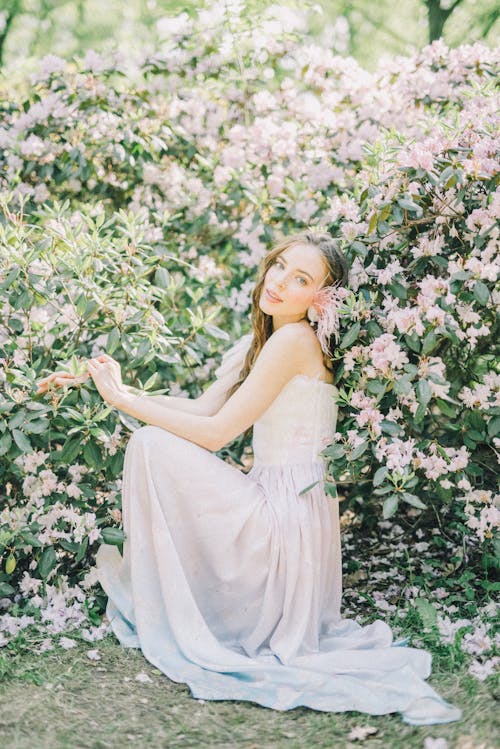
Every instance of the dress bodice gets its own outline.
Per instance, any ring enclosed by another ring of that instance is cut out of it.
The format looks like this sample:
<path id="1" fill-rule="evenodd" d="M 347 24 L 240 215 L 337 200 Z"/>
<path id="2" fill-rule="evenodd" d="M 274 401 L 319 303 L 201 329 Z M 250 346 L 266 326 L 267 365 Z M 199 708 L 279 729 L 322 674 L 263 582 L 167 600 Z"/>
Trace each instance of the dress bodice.
<path id="1" fill-rule="evenodd" d="M 325 382 L 316 377 L 298 374 L 289 381 L 267 409 L 254 424 L 253 437 L 254 465 L 276 465 L 321 462 L 319 454 L 332 440 L 336 427 L 338 407 L 333 397 L 337 390 L 336 386 Z M 251 333 L 243 337 L 232 347 L 224 353 L 221 365 L 216 371 L 218 377 L 232 375 L 235 381 L 241 368 L 252 337 Z"/>
<path id="2" fill-rule="evenodd" d="M 321 380 L 303 375 L 296 375 L 285 386 L 268 408 L 254 424 L 253 439 L 254 463 L 261 465 L 309 463 L 321 460 L 319 452 L 331 442 L 335 431 L 338 407 L 333 398 L 336 387 Z"/>

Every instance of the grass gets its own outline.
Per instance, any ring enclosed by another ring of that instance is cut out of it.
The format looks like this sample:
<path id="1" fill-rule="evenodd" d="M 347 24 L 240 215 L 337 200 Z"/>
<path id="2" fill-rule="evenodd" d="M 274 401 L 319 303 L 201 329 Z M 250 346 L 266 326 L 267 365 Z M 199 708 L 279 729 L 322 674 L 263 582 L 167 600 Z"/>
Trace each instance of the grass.
<path id="1" fill-rule="evenodd" d="M 489 682 L 479 682 L 467 673 L 465 665 L 453 672 L 434 669 L 429 681 L 446 699 L 462 708 L 465 715 L 460 722 L 421 727 L 406 725 L 398 713 L 376 716 L 351 711 L 343 713 L 324 713 L 303 708 L 279 712 L 252 703 L 233 701 L 199 701 L 192 698 L 186 685 L 174 683 L 145 660 L 140 650 L 122 647 L 111 634 L 96 643 L 81 642 L 69 651 L 59 648 L 39 654 L 12 655 L 4 660 L 4 676 L 0 689 L 0 734 L 2 745 L 14 749 L 111 749 L 121 747 L 149 747 L 171 749 L 202 746 L 229 749 L 240 747 L 247 749 L 324 749 L 357 747 L 362 743 L 374 749 L 410 749 L 424 746 L 425 737 L 446 738 L 449 749 L 494 749 L 494 736 L 499 734 Z M 362 741 L 348 738 L 351 728 L 370 725 L 378 730 Z M 85 653 L 96 647 L 102 659 L 92 662 Z M 147 673 L 152 682 L 142 683 L 134 678 L 140 673 Z"/>
<path id="2" fill-rule="evenodd" d="M 12 749 L 117 749 L 123 747 L 162 749 L 213 747 L 220 749 L 352 749 L 364 744 L 371 749 L 445 749 L 425 739 L 446 739 L 446 749 L 497 749 L 498 675 L 492 675 L 482 682 L 467 672 L 471 657 L 463 652 L 459 636 L 454 643 L 443 644 L 435 626 L 432 609 L 456 617 L 475 617 L 479 605 L 492 600 L 482 587 L 477 558 L 462 559 L 455 551 L 459 546 L 448 526 L 445 532 L 433 534 L 402 517 L 401 524 L 384 524 L 369 531 L 350 522 L 346 513 L 343 534 L 343 617 L 354 618 L 360 615 L 362 624 L 380 617 L 392 627 L 396 639 L 410 634 L 410 645 L 432 651 L 432 673 L 427 682 L 447 700 L 463 710 L 463 719 L 454 723 L 415 727 L 404 723 L 399 713 L 375 716 L 355 711 L 325 713 L 302 707 L 280 712 L 248 702 L 194 700 L 187 685 L 172 682 L 146 660 L 139 649 L 123 648 L 112 633 L 103 639 L 88 643 L 75 630 L 61 633 L 77 641 L 78 646 L 65 651 L 53 638 L 54 649 L 38 654 L 34 651 L 46 634 L 23 629 L 0 652 L 0 746 Z M 404 594 L 408 588 L 432 603 L 430 610 L 417 611 Z M 375 728 L 365 739 L 349 738 L 353 728 Z M 101 660 L 89 660 L 87 651 L 98 649 Z M 389 609 L 376 610 L 381 593 Z M 450 594 L 443 600 L 435 596 L 436 587 Z M 152 681 L 136 681 L 137 674 L 147 674 Z"/>

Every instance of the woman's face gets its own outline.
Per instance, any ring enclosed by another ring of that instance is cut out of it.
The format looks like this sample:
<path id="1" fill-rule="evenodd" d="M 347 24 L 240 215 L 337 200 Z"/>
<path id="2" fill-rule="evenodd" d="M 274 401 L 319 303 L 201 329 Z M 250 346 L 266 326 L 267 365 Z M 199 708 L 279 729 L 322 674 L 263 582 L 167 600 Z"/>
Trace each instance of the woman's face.
<path id="1" fill-rule="evenodd" d="M 297 321 L 303 318 L 312 301 L 315 291 L 321 287 L 328 274 L 328 270 L 322 254 L 316 246 L 306 243 L 299 243 L 291 246 L 278 255 L 266 273 L 259 302 L 262 311 L 272 316 L 278 324 Z"/>

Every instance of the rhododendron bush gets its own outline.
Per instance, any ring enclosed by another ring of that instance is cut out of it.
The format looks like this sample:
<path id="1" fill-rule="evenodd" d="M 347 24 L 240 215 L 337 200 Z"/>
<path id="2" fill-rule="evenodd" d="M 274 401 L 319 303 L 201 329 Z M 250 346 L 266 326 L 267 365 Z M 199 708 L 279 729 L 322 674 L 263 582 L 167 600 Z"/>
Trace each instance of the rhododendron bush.
<path id="1" fill-rule="evenodd" d="M 83 373 L 86 359 L 106 350 L 121 363 L 125 383 L 155 393 L 198 395 L 212 376 L 223 349 L 249 328 L 249 303 L 257 264 L 278 236 L 317 223 L 339 236 L 351 265 L 350 294 L 342 308 L 341 342 L 334 354 L 339 411 L 335 440 L 324 451 L 330 472 L 325 487 L 334 498 L 342 486 L 346 505 L 369 517 L 396 520 L 403 511 L 431 528 L 455 530 L 457 566 L 476 565 L 485 591 L 498 561 L 498 467 L 500 415 L 498 353 L 499 216 L 496 53 L 480 44 L 450 50 L 438 41 L 414 57 L 385 60 L 373 74 L 319 46 L 305 33 L 285 32 L 270 11 L 251 23 L 242 19 L 232 36 L 203 17 L 172 24 L 164 46 L 132 72 L 121 62 L 92 53 L 74 63 L 49 55 L 29 80 L 16 84 L 3 80 L 0 131 L 1 258 L 0 279 L 0 596 L 29 602 L 32 622 L 40 607 L 49 632 L 93 622 L 88 638 L 99 637 L 102 598 L 94 587 L 93 556 L 100 542 L 122 544 L 120 496 L 123 455 L 130 431 L 140 424 L 104 404 L 91 382 L 36 397 L 36 380 L 59 368 Z M 237 463 L 246 444 L 242 437 L 220 454 Z M 10 618 L 4 629 L 14 635 L 22 625 Z"/>

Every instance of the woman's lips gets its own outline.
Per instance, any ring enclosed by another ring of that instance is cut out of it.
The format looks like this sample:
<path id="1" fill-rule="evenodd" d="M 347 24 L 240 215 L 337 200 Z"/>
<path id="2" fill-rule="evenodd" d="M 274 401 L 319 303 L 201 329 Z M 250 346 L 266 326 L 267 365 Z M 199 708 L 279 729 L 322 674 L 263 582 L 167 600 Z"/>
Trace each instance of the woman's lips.
<path id="1" fill-rule="evenodd" d="M 273 303 L 277 303 L 282 301 L 280 298 L 273 295 L 271 293 L 268 289 L 265 289 L 265 293 L 268 300 Z"/>

